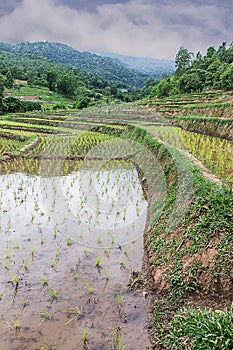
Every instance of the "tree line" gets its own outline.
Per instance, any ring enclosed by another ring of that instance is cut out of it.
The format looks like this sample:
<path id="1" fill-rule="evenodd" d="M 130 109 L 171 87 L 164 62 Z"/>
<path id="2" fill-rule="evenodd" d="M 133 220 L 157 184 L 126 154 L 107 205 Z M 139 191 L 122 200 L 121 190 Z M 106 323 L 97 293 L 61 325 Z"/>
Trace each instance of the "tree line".
<path id="1" fill-rule="evenodd" d="M 43 86 L 48 87 L 51 91 L 56 92 L 70 99 L 72 99 L 76 108 L 84 108 L 90 105 L 97 103 L 102 100 L 107 101 L 115 100 L 126 101 L 134 100 L 135 96 L 134 92 L 140 89 L 136 88 L 123 89 L 104 79 L 89 72 L 82 70 L 77 67 L 68 66 L 64 64 L 57 64 L 49 62 L 46 58 L 40 57 L 32 57 L 18 56 L 11 52 L 5 52 L 0 50 L 0 113 L 14 112 L 19 107 L 18 112 L 22 112 L 35 109 L 40 109 L 40 104 L 36 103 L 30 103 L 25 101 L 17 102 L 15 98 L 4 97 L 4 90 L 13 88 L 18 89 L 20 95 L 21 83 L 15 83 L 15 79 L 27 81 L 28 86 Z"/>
<path id="2" fill-rule="evenodd" d="M 181 47 L 177 53 L 175 58 L 176 70 L 172 76 L 163 78 L 155 85 L 150 94 L 150 96 L 156 95 L 159 97 L 163 97 L 183 93 L 202 92 L 203 90 L 214 89 L 233 90 L 233 42 L 227 46 L 227 42 L 223 42 L 217 49 L 213 46 L 208 47 L 206 54 L 202 56 L 201 52 L 197 52 L 196 56 L 185 47 Z"/>

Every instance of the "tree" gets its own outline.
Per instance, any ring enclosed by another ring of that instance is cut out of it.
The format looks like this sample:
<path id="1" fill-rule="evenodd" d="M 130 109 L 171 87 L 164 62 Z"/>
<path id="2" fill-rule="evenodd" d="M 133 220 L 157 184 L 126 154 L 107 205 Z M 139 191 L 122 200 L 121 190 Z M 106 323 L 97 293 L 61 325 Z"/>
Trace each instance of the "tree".
<path id="1" fill-rule="evenodd" d="M 4 79 L 2 74 L 0 72 L 0 98 L 4 97 L 3 96 L 4 90 Z"/>
<path id="2" fill-rule="evenodd" d="M 181 93 L 188 93 L 200 91 L 202 88 L 202 83 L 200 78 L 197 72 L 193 71 L 192 71 L 188 73 L 184 73 L 180 78 L 178 82 L 179 84 L 179 88 Z"/>
<path id="3" fill-rule="evenodd" d="M 227 62 L 227 49 L 226 44 L 228 43 L 224 42 L 223 41 L 222 45 L 220 45 L 217 51 L 217 53 L 222 63 L 223 62 Z"/>
<path id="4" fill-rule="evenodd" d="M 73 98 L 75 94 L 75 91 L 77 87 L 77 80 L 75 76 L 67 74 L 63 74 L 60 78 L 57 83 L 57 88 L 60 93 L 68 97 Z"/>
<path id="5" fill-rule="evenodd" d="M 46 78 L 48 85 L 48 86 L 51 91 L 55 91 L 56 84 L 57 80 L 57 71 L 54 70 L 54 69 L 50 69 L 52 70 L 47 71 Z"/>
<path id="6" fill-rule="evenodd" d="M 13 87 L 14 83 L 14 79 L 12 75 L 11 71 L 8 71 L 6 75 L 5 82 L 5 87 L 9 88 L 9 89 Z"/>
<path id="7" fill-rule="evenodd" d="M 156 88 L 157 96 L 160 97 L 165 97 L 169 95 L 170 89 L 170 80 L 169 78 L 165 78 L 161 80 L 160 81 L 157 86 Z"/>
<path id="8" fill-rule="evenodd" d="M 228 90 L 232 90 L 233 88 L 233 63 L 231 63 L 223 73 L 220 77 L 220 83 L 222 88 Z"/>
<path id="9" fill-rule="evenodd" d="M 177 75 L 181 75 L 185 68 L 189 67 L 191 63 L 192 59 L 194 55 L 192 52 L 188 51 L 189 50 L 183 47 L 180 47 L 179 51 L 177 53 L 175 58 L 176 72 Z"/>
<path id="10" fill-rule="evenodd" d="M 212 58 L 216 53 L 215 47 L 214 46 L 210 46 L 209 48 L 208 46 L 206 57 L 208 58 Z"/>
<path id="11" fill-rule="evenodd" d="M 27 72 L 27 81 L 28 85 L 32 85 L 34 81 L 35 75 L 34 73 L 30 68 Z"/>
<path id="12" fill-rule="evenodd" d="M 213 79 L 213 87 L 217 89 L 218 89 L 222 88 L 221 83 L 222 76 L 225 71 L 227 70 L 228 66 L 228 64 L 226 63 L 224 63 L 220 65 L 217 70 L 214 74 Z"/>

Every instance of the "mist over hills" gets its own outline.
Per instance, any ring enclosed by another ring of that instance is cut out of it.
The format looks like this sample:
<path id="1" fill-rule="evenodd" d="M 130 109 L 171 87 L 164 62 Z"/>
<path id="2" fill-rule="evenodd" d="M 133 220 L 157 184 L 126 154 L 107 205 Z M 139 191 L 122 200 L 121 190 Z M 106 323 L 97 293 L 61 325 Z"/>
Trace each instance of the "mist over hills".
<path id="1" fill-rule="evenodd" d="M 39 42 L 21 42 L 17 44 L 0 43 L 0 52 L 9 52 L 19 57 L 25 57 L 33 60 L 41 58 L 55 64 L 61 64 L 71 66 L 91 74 L 102 78 L 114 84 L 119 88 L 136 87 L 142 87 L 150 77 L 159 78 L 165 75 L 171 75 L 174 70 L 174 62 L 170 60 L 126 56 L 118 54 L 102 54 L 77 50 L 67 45 L 60 43 L 56 43 L 45 41 Z"/>
<path id="2" fill-rule="evenodd" d="M 170 75 L 174 73 L 175 67 L 175 62 L 174 60 L 145 57 L 141 57 L 129 56 L 116 53 L 111 53 L 93 52 L 103 57 L 109 57 L 115 59 L 117 59 L 127 67 L 135 70 L 158 79 L 166 75 Z"/>

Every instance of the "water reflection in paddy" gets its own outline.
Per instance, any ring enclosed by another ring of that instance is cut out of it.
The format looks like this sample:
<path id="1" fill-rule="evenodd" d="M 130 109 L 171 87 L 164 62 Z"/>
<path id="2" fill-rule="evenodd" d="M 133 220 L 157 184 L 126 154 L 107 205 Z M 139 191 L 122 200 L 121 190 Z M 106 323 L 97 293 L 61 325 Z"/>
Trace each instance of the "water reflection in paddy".
<path id="1" fill-rule="evenodd" d="M 62 163 L 63 174 L 59 173 L 49 177 L 51 161 L 47 161 L 38 168 L 32 160 L 18 159 L 19 166 L 23 164 L 25 170 L 30 163 L 30 169 L 24 173 L 14 164 L 8 164 L 8 171 L 0 176 L 1 234 L 0 278 L 1 310 L 0 314 L 1 334 L 0 347 L 8 346 L 10 349 L 29 348 L 37 349 L 47 343 L 57 349 L 81 349 L 86 332 L 90 349 L 117 349 L 121 344 L 128 349 L 146 349 L 148 345 L 147 333 L 145 328 L 147 317 L 147 301 L 143 299 L 140 292 L 130 290 L 127 285 L 132 274 L 139 280 L 143 254 L 142 235 L 146 220 L 147 203 L 144 198 L 137 172 L 133 164 L 126 162 L 113 162 L 104 167 L 92 166 L 80 168 L 80 164 Z M 17 319 L 20 325 L 20 332 L 14 327 Z M 9 169 L 14 169 L 13 174 Z"/>

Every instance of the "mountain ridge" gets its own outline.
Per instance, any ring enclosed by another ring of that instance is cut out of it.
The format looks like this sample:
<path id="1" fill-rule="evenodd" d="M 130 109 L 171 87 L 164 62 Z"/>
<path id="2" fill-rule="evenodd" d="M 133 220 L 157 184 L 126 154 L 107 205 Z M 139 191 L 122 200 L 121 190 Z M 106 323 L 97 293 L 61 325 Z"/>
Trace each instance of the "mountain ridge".
<path id="1" fill-rule="evenodd" d="M 158 79 L 166 75 L 170 75 L 174 73 L 175 67 L 175 61 L 173 60 L 162 58 L 155 58 L 143 56 L 137 56 L 125 55 L 117 53 L 111 52 L 92 52 L 103 57 L 107 57 L 114 58 L 120 60 L 123 64 L 129 68 L 134 69 L 142 73 L 147 74 L 153 77 Z"/>
<path id="2" fill-rule="evenodd" d="M 135 59 L 133 64 L 126 63 L 126 57 L 134 57 L 132 56 L 126 56 L 122 59 L 123 55 L 119 54 L 115 55 L 115 57 L 105 56 L 89 51 L 85 51 L 77 50 L 66 44 L 57 42 L 41 41 L 36 42 L 20 42 L 16 44 L 0 43 L 0 51 L 10 52 L 18 55 L 25 56 L 32 59 L 37 59 L 40 57 L 45 58 L 49 61 L 56 64 L 63 64 L 75 67 L 92 73 L 99 77 L 107 80 L 120 88 L 135 87 L 142 87 L 150 77 L 159 78 L 163 76 L 172 74 L 171 69 L 165 68 L 161 73 L 161 68 L 155 67 L 153 73 L 149 74 L 148 71 L 139 68 L 139 64 L 135 65 Z M 142 58 L 139 59 L 141 62 Z M 148 60 L 149 58 L 144 58 Z"/>

